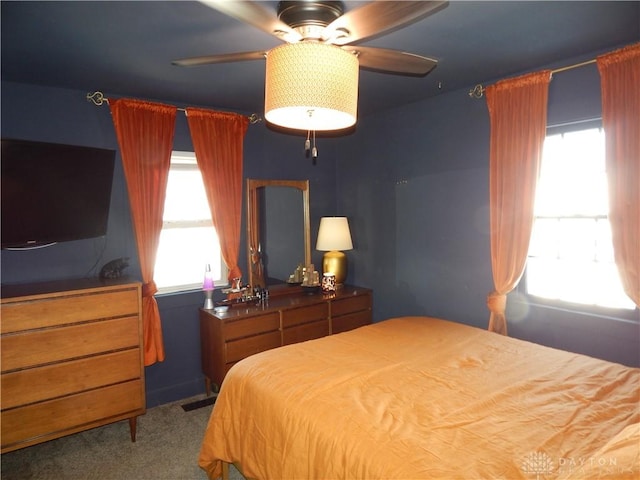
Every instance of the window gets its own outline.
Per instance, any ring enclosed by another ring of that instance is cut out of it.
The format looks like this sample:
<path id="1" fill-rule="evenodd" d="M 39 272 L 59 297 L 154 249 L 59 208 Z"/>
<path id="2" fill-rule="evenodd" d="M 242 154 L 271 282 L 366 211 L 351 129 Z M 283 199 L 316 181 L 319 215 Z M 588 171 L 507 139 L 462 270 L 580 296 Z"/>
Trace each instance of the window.
<path id="1" fill-rule="evenodd" d="M 610 225 L 608 219 L 608 195 L 605 162 L 604 132 L 600 127 L 547 136 L 544 145 L 540 175 L 538 181 L 534 211 L 534 223 L 526 272 L 526 286 L 529 294 L 545 298 L 612 308 L 635 308 L 634 304 L 623 291 L 613 255 Z"/>
<path id="2" fill-rule="evenodd" d="M 201 288 L 206 264 L 210 264 L 216 285 L 227 285 L 227 269 L 222 258 L 218 238 L 212 223 L 211 216 L 202 179 L 194 154 L 190 152 L 172 152 L 164 210 L 163 223 L 156 260 L 154 278 L 160 293 L 164 293 Z"/>

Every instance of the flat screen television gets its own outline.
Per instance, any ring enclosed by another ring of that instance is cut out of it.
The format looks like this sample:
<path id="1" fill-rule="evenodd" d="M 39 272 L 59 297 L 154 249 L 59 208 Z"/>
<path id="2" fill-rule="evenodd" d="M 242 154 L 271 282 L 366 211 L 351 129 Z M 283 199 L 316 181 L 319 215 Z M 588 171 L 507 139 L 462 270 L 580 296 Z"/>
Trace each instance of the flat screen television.
<path id="1" fill-rule="evenodd" d="M 20 140 L 2 139 L 0 160 L 1 170 L 1 249 L 35 247 L 54 243 L 99 237 L 106 234 L 109 212 L 115 157 L 115 151 L 97 148 Z"/>

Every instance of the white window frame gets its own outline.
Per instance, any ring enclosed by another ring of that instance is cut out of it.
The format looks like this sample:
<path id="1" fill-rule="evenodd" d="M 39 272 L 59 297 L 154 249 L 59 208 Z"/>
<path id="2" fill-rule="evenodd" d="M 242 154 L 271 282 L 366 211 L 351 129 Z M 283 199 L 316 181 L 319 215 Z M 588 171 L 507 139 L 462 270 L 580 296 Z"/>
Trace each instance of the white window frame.
<path id="1" fill-rule="evenodd" d="M 588 270 L 591 266 L 594 270 L 598 268 L 604 268 L 611 272 L 611 265 L 617 273 L 612 253 L 601 258 L 602 250 L 598 242 L 603 240 L 603 237 L 599 238 L 597 234 L 598 228 L 598 222 L 608 222 L 608 212 L 587 213 L 581 212 L 554 214 L 535 212 L 534 217 L 534 229 L 528 255 L 527 268 L 523 279 L 524 289 L 528 298 L 535 298 L 537 303 L 542 303 L 546 305 L 566 307 L 570 306 L 574 310 L 593 312 L 615 312 L 626 318 L 629 312 L 633 312 L 635 308 L 632 301 L 625 296 L 620 283 L 620 292 L 626 304 L 612 305 L 602 305 L 595 301 L 589 303 L 566 297 L 560 292 L 552 296 L 542 295 L 540 291 L 536 292 L 531 292 L 533 281 L 528 278 L 532 273 L 535 261 L 550 262 L 555 260 L 548 255 L 537 256 L 531 252 L 535 249 L 534 240 L 536 220 L 553 221 L 571 220 L 594 221 L 594 242 L 593 246 L 594 252 L 591 265 L 587 265 L 588 261 L 584 259 L 576 261 L 575 265 Z M 598 125 L 585 125 L 578 128 L 569 128 L 557 131 L 548 131 L 547 136 L 571 134 L 572 131 L 587 130 L 598 128 L 602 133 L 602 127 Z M 572 262 L 572 255 L 562 256 L 558 253 L 555 259 L 559 262 Z M 558 252 L 562 249 L 560 240 L 557 246 Z M 557 278 L 550 278 L 548 283 L 553 283 Z M 604 162 L 604 144 L 601 148 Z M 609 242 L 604 249 L 612 248 Z"/>
<path id="2" fill-rule="evenodd" d="M 165 294 L 182 292 L 201 289 L 204 277 L 204 272 L 207 261 L 203 260 L 201 266 L 193 267 L 197 269 L 198 273 L 193 272 L 194 277 L 194 281 L 189 283 L 178 283 L 167 285 L 158 284 L 158 294 Z M 182 151 L 172 151 L 171 162 L 169 174 L 169 182 L 171 177 L 171 172 L 188 170 L 191 171 L 199 171 L 196 159 L 194 152 Z M 162 231 L 177 229 L 184 229 L 208 227 L 214 227 L 210 214 L 208 218 L 204 218 L 191 220 L 164 220 L 163 223 Z M 228 286 L 228 270 L 222 257 L 221 249 L 212 253 L 217 264 L 216 256 L 219 257 L 219 263 L 220 267 L 218 273 L 214 268 L 214 281 L 216 288 Z M 183 248 L 188 249 L 194 247 L 189 245 L 184 245 Z M 158 261 L 158 256 L 156 259 L 156 266 Z M 206 210 L 209 211 L 207 203 Z M 158 251 L 160 254 L 160 244 Z M 206 195 L 204 200 L 206 203 Z"/>

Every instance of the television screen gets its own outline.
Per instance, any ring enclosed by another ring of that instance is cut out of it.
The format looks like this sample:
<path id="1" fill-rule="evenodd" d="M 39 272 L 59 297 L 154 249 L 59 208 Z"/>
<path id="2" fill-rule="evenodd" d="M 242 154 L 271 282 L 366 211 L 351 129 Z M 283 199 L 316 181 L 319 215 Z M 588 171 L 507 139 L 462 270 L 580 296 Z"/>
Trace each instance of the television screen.
<path id="1" fill-rule="evenodd" d="M 105 235 L 107 230 L 115 155 L 115 151 L 96 148 L 19 140 L 2 139 L 1 144 L 1 248 L 18 248 L 39 246 L 53 243 L 91 238 Z"/>

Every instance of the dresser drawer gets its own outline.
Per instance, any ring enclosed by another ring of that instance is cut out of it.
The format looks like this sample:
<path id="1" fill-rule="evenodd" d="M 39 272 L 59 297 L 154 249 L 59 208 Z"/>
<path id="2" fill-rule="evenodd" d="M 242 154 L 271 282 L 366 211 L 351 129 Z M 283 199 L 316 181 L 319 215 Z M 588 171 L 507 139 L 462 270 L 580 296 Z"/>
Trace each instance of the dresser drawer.
<path id="1" fill-rule="evenodd" d="M 2 450 L 11 450 L 16 443 L 36 443 L 43 440 L 37 437 L 50 435 L 53 439 L 69 429 L 68 433 L 89 428 L 94 423 L 98 424 L 107 419 L 117 420 L 130 417 L 144 412 L 144 388 L 141 380 L 136 380 L 53 400 L 3 411 L 1 415 L 1 428 Z"/>
<path id="2" fill-rule="evenodd" d="M 283 328 L 289 327 L 295 325 L 317 321 L 317 320 L 328 319 L 329 314 L 328 309 L 328 304 L 324 302 L 316 305 L 290 309 L 282 311 L 283 324 Z"/>
<path id="3" fill-rule="evenodd" d="M 227 372 L 234 364 L 248 356 L 284 345 L 311 340 L 353 329 L 372 322 L 372 295 L 370 289 L 346 285 L 336 291 L 335 295 L 308 295 L 301 287 L 293 288 L 283 285 L 284 289 L 273 289 L 270 300 L 265 303 L 250 303 L 221 315 L 205 309 L 200 309 L 201 360 L 206 392 L 210 393 L 213 385 L 221 386 Z"/>
<path id="4" fill-rule="evenodd" d="M 280 316 L 278 312 L 274 312 L 263 315 L 260 315 L 241 319 L 236 321 L 230 321 L 225 324 L 224 331 L 225 340 L 231 340 L 258 334 L 265 332 L 269 332 L 279 330 L 280 326 Z"/>
<path id="5" fill-rule="evenodd" d="M 371 323 L 372 319 L 370 311 L 363 311 L 361 312 L 354 313 L 332 318 L 332 334 L 335 334 L 351 330 Z"/>
<path id="6" fill-rule="evenodd" d="M 371 299 L 370 295 L 366 294 L 331 301 L 331 316 L 333 317 L 363 310 L 367 310 L 371 308 Z"/>
<path id="7" fill-rule="evenodd" d="M 5 372 L 75 358 L 128 348 L 138 347 L 140 343 L 138 317 L 122 318 L 56 328 L 32 331 L 2 336 L 1 349 L 2 371 Z"/>
<path id="8" fill-rule="evenodd" d="M 329 320 L 326 319 L 316 321 L 299 325 L 289 328 L 285 328 L 283 331 L 283 345 L 301 342 L 323 337 L 329 335 Z"/>
<path id="9" fill-rule="evenodd" d="M 2 317 L 1 331 L 3 334 L 25 330 L 55 326 L 105 318 L 111 318 L 138 314 L 139 308 L 138 289 L 130 289 L 100 292 L 90 295 L 82 294 L 65 296 L 29 299 L 3 302 L 1 307 Z"/>
<path id="10" fill-rule="evenodd" d="M 140 378 L 142 374 L 140 363 L 140 350 L 136 348 L 77 360 L 7 373 L 1 376 L 2 410 L 59 397 L 126 381 Z"/>
<path id="11" fill-rule="evenodd" d="M 267 350 L 281 346 L 281 335 L 280 330 L 259 335 L 252 336 L 229 342 L 226 345 L 226 363 L 231 363 L 236 362 L 248 356 Z"/>

